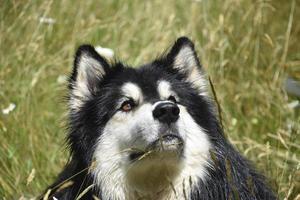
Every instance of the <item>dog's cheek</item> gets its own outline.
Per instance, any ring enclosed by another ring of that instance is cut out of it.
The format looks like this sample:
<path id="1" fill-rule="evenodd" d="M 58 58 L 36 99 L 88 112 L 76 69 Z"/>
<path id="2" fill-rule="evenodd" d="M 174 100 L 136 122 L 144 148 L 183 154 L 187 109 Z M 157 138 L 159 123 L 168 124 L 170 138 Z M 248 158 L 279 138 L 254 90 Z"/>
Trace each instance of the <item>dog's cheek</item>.
<path id="1" fill-rule="evenodd" d="M 125 123 L 125 122 L 129 116 L 128 117 L 129 113 L 119 111 L 110 119 L 110 123 L 112 124 L 116 124 L 116 125 Z"/>
<path id="2" fill-rule="evenodd" d="M 127 144 L 131 137 L 130 130 L 131 132 L 133 125 L 134 127 L 134 119 L 132 113 L 128 113 L 119 111 L 110 119 L 105 128 L 106 137 L 108 137 L 113 138 L 114 144 L 110 144 L 112 145 L 116 145 L 122 148 L 123 147 Z"/>

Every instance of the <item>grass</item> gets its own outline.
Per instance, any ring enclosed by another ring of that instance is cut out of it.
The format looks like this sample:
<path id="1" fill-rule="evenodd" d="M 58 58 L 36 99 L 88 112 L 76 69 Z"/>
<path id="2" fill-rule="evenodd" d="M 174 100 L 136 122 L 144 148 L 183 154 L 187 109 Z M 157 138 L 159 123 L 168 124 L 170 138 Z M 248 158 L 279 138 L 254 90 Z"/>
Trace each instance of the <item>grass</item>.
<path id="1" fill-rule="evenodd" d="M 148 61 L 158 55 L 179 36 L 186 35 L 194 40 L 203 65 L 213 82 L 222 110 L 222 117 L 226 135 L 243 154 L 255 163 L 258 169 L 268 176 L 272 186 L 281 199 L 300 199 L 300 121 L 299 110 L 290 108 L 288 104 L 297 99 L 286 94 L 283 88 L 284 79 L 289 75 L 299 77 L 300 67 L 300 3 L 295 0 L 286 1 L 274 0 L 228 0 L 146 1 L 133 0 L 126 3 L 122 1 L 37 1 L 2 0 L 0 6 L 0 108 L 4 109 L 11 103 L 16 104 L 16 108 L 7 115 L 0 113 L 0 199 L 27 199 L 35 197 L 53 180 L 66 161 L 68 154 L 63 141 L 66 134 L 64 114 L 67 108 L 63 98 L 67 93 L 66 84 L 57 80 L 71 72 L 74 50 L 80 43 L 90 43 L 114 49 L 118 57 L 130 64 L 135 65 Z M 41 23 L 40 18 L 54 18 L 54 23 Z"/>

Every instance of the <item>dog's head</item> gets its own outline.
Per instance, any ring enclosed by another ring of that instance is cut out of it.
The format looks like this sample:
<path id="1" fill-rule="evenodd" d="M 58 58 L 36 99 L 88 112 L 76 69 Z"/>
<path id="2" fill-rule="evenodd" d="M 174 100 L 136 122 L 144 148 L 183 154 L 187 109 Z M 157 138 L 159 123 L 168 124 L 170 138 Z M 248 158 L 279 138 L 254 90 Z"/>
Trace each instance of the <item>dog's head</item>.
<path id="1" fill-rule="evenodd" d="M 216 120 L 211 111 L 212 107 L 207 96 L 206 81 L 194 48 L 193 43 L 187 38 L 183 37 L 178 39 L 167 53 L 150 63 L 136 68 L 127 67 L 118 62 L 111 64 L 90 45 L 84 45 L 79 48 L 76 54 L 73 73 L 70 78 L 70 122 L 71 130 L 69 138 L 74 156 L 88 164 L 93 163 L 92 173 L 97 183 L 101 186 L 102 194 L 107 196 L 114 190 L 133 190 L 143 193 L 163 190 L 166 185 L 177 184 L 176 180 L 188 179 L 186 183 L 191 184 L 191 177 L 204 178 L 209 161 L 209 149 L 211 148 L 209 134 Z"/>

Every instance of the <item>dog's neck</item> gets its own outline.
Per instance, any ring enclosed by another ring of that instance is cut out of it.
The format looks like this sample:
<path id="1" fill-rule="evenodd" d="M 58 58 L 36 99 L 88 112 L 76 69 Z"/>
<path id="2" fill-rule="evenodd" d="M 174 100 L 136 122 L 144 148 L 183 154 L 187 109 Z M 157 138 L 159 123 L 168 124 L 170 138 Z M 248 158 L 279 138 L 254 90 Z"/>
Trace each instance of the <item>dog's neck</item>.
<path id="1" fill-rule="evenodd" d="M 98 185 L 101 187 L 101 195 L 103 199 L 126 200 L 174 200 L 172 199 L 184 200 L 189 199 L 192 190 L 197 186 L 199 179 L 204 179 L 203 174 L 195 173 L 186 167 L 182 167 L 178 173 L 171 174 L 167 171 L 162 170 L 153 170 L 148 173 L 148 175 L 141 176 L 141 174 L 137 174 L 133 177 L 129 177 L 132 175 L 127 173 L 126 172 L 126 176 L 120 176 L 123 172 L 120 168 L 108 173 L 111 173 L 110 177 L 104 177 Z"/>
<path id="2" fill-rule="evenodd" d="M 195 176 L 191 176 L 183 177 L 183 174 L 182 174 L 174 180 L 165 185 L 163 189 L 156 191 L 150 191 L 143 193 L 137 191 L 131 192 L 127 195 L 130 197 L 126 199 L 145 200 L 174 200 L 172 199 L 185 200 L 190 199 L 191 192 L 196 186 L 199 180 L 199 177 Z"/>
<path id="3" fill-rule="evenodd" d="M 126 186 L 131 189 L 127 190 L 130 197 L 127 199 L 152 199 L 174 199 L 180 191 L 182 186 L 180 182 L 185 180 L 181 180 L 180 174 L 183 168 L 182 163 L 175 161 L 169 161 L 159 160 L 155 161 L 145 161 L 142 166 L 136 165 L 127 170 L 126 179 Z"/>

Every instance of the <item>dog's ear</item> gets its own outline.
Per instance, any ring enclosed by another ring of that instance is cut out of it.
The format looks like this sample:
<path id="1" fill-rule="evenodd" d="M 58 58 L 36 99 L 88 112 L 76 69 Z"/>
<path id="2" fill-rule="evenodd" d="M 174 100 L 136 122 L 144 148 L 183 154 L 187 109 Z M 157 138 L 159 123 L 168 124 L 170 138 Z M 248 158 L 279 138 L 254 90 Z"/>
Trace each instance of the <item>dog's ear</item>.
<path id="1" fill-rule="evenodd" d="M 199 94 L 204 94 L 207 90 L 206 85 L 207 87 L 207 80 L 206 80 L 204 71 L 203 71 L 192 41 L 189 38 L 185 37 L 181 37 L 176 40 L 176 41 L 167 55 L 167 58 L 170 62 L 173 68 L 177 70 L 181 73 L 185 75 L 187 79 L 195 88 L 199 90 Z"/>
<path id="2" fill-rule="evenodd" d="M 72 74 L 69 81 L 70 97 L 70 105 L 72 109 L 79 109 L 83 102 L 89 99 L 97 92 L 99 83 L 108 72 L 110 67 L 108 63 L 105 58 L 98 54 L 94 47 L 90 45 L 81 45 L 76 52 L 73 70 Z"/>

